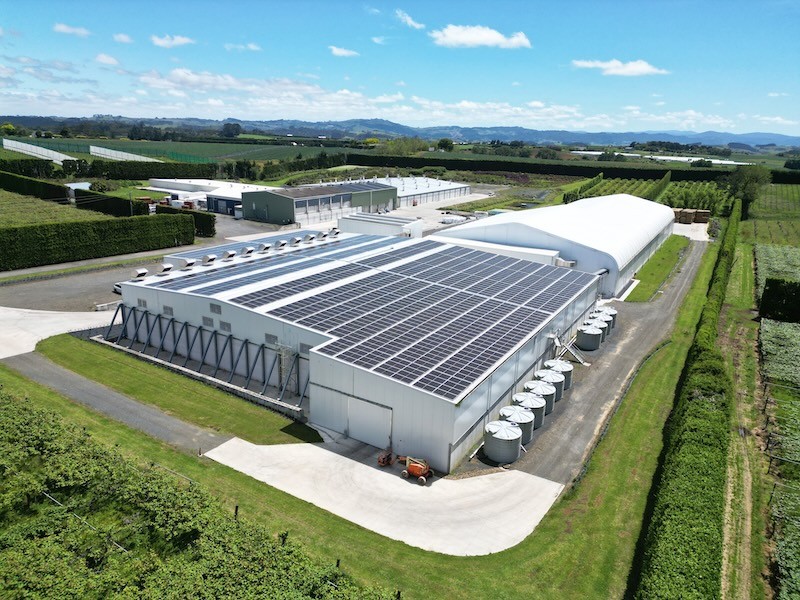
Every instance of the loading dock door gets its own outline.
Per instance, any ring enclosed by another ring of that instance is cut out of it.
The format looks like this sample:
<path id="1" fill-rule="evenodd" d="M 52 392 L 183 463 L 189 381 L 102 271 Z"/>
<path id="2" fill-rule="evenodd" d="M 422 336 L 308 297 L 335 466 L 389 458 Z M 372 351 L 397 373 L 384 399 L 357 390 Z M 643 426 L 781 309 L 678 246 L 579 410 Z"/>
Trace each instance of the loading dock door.
<path id="1" fill-rule="evenodd" d="M 348 436 L 352 438 L 382 449 L 389 448 L 391 443 L 392 415 L 391 409 L 352 398 L 348 399 Z"/>

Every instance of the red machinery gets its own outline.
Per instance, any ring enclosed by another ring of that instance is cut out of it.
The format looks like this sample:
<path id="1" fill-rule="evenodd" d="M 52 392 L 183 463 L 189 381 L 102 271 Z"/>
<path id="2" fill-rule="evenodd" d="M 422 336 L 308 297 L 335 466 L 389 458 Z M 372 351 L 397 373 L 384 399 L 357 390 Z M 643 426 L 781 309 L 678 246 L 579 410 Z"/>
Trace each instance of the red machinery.
<path id="1" fill-rule="evenodd" d="M 415 458 L 409 456 L 393 455 L 391 450 L 386 450 L 379 455 L 377 461 L 379 466 L 391 466 L 396 460 L 404 464 L 405 468 L 401 472 L 401 476 L 407 479 L 410 477 L 416 478 L 419 485 L 425 485 L 430 477 L 434 477 L 434 472 L 426 460 Z"/>

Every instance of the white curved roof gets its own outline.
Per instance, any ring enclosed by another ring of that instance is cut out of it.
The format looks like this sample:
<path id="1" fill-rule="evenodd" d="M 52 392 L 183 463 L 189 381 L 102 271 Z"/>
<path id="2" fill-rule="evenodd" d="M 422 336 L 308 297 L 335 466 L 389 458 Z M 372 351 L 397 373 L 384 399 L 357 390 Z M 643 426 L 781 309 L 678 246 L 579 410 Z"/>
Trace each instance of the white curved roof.
<path id="1" fill-rule="evenodd" d="M 674 218 L 674 212 L 670 207 L 627 194 L 616 194 L 584 199 L 567 204 L 522 211 L 508 212 L 474 221 L 439 232 L 441 236 L 473 238 L 477 230 L 483 230 L 481 237 L 486 236 L 487 241 L 496 238 L 507 238 L 499 233 L 510 226 L 529 228 L 532 235 L 537 231 L 606 253 L 614 259 L 620 269 L 626 265 L 660 233 Z M 495 229 L 499 235 L 492 235 Z"/>

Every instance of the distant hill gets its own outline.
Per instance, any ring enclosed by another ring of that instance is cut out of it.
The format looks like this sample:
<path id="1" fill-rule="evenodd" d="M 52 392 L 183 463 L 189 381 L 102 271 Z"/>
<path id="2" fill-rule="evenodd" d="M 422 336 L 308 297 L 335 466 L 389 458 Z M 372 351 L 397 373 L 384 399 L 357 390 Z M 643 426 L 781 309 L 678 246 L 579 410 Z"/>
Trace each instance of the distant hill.
<path id="1" fill-rule="evenodd" d="M 64 126 L 72 128 L 88 121 L 112 122 L 118 125 L 131 125 L 141 122 L 148 126 L 207 130 L 219 130 L 225 122 L 239 123 L 245 131 L 257 130 L 274 134 L 315 137 L 323 135 L 332 138 L 351 138 L 362 139 L 370 137 L 389 138 L 413 136 L 434 140 L 446 137 L 458 142 L 521 141 L 537 144 L 589 145 L 596 146 L 624 146 L 634 142 L 660 141 L 721 146 L 730 144 L 732 148 L 762 146 L 800 146 L 800 137 L 763 132 L 739 134 L 711 131 L 702 132 L 682 131 L 594 132 L 555 130 L 535 130 L 522 127 L 464 127 L 453 125 L 416 128 L 380 119 L 360 119 L 314 122 L 295 120 L 279 120 L 263 121 L 232 119 L 218 120 L 194 118 L 140 118 L 106 115 L 95 115 L 89 118 L 76 118 L 29 116 L 0 116 L 0 122 L 7 121 L 30 128 L 56 131 Z"/>

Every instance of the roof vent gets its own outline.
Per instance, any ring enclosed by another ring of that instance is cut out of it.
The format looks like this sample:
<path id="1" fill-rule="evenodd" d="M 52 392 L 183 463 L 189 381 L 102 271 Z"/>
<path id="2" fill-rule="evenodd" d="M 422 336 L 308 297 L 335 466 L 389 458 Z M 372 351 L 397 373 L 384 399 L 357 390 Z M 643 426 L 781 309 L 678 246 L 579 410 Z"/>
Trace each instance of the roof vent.
<path id="1" fill-rule="evenodd" d="M 243 256 L 248 256 L 252 255 L 255 250 L 255 248 L 251 246 L 247 246 L 249 247 L 243 247 L 240 251 L 240 255 Z"/>
<path id="2" fill-rule="evenodd" d="M 148 270 L 144 268 L 138 268 L 140 269 L 135 269 L 133 273 L 133 278 L 136 279 L 141 279 L 148 275 Z"/>
<path id="3" fill-rule="evenodd" d="M 196 259 L 190 258 L 185 258 L 184 261 L 184 265 L 182 270 L 186 271 L 191 269 L 195 264 L 196 263 Z"/>
<path id="4" fill-rule="evenodd" d="M 318 235 L 318 239 L 321 241 L 325 240 L 328 236 L 329 235 L 328 232 L 320 232 Z"/>
<path id="5" fill-rule="evenodd" d="M 161 270 L 158 274 L 159 276 L 163 276 L 168 274 L 173 268 L 173 264 L 169 263 L 162 263 L 161 266 Z"/>
<path id="6" fill-rule="evenodd" d="M 338 228 L 334 227 L 329 232 L 330 237 L 336 237 L 340 234 L 340 230 Z"/>
<path id="7" fill-rule="evenodd" d="M 316 239 L 316 235 L 314 234 L 307 234 L 304 236 L 304 240 L 306 243 L 310 243 L 312 242 Z"/>
<path id="8" fill-rule="evenodd" d="M 272 245 L 267 243 L 260 243 L 258 246 L 258 252 L 261 253 L 267 253 L 272 247 Z"/>
<path id="9" fill-rule="evenodd" d="M 223 260 L 228 261 L 232 260 L 233 258 L 236 254 L 236 252 L 232 250 L 227 250 L 223 252 Z"/>
<path id="10" fill-rule="evenodd" d="M 278 240 L 275 245 L 275 250 L 280 250 L 284 248 L 287 244 L 287 240 Z"/>
<path id="11" fill-rule="evenodd" d="M 209 255 L 204 255 L 202 258 L 202 263 L 204 266 L 208 266 L 212 264 L 213 264 L 217 257 L 215 254 L 207 254 Z"/>
<path id="12" fill-rule="evenodd" d="M 302 238 L 298 237 L 293 237 L 290 242 L 291 246 L 295 246 L 301 243 L 302 242 Z"/>

